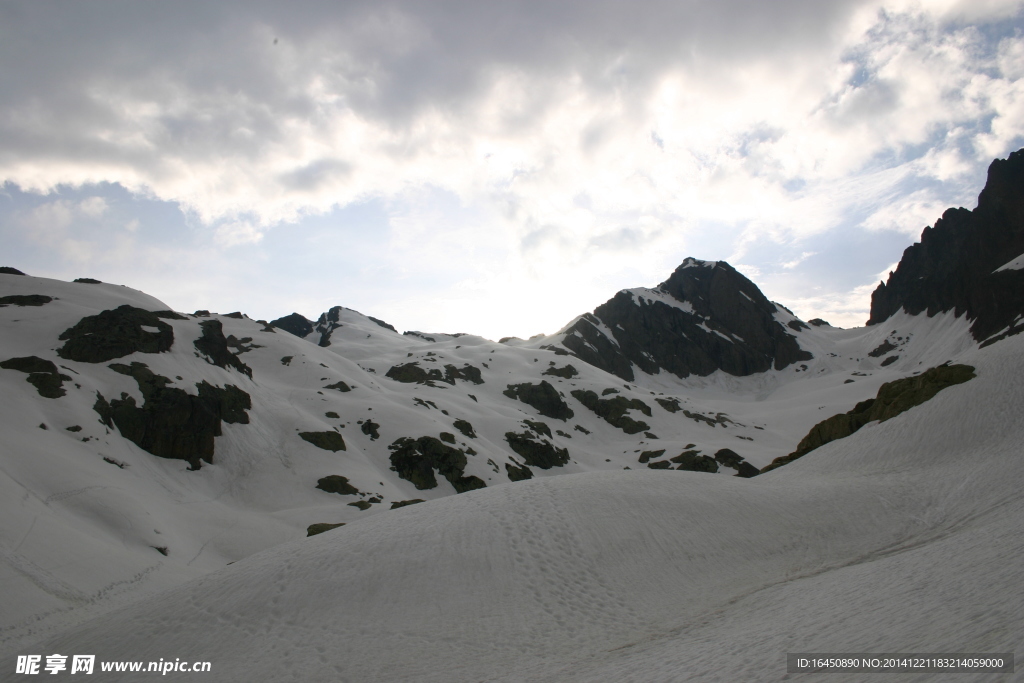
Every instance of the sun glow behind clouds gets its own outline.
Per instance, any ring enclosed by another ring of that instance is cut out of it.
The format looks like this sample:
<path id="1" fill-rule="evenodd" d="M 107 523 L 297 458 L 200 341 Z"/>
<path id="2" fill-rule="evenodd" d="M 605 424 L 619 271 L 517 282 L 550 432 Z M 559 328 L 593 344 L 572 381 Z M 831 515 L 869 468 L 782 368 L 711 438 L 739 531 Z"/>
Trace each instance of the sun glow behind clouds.
<path id="1" fill-rule="evenodd" d="M 52 44 L 24 44 L 16 20 L 5 22 L 7 43 L 32 55 L 49 46 L 43 66 L 26 65 L 0 96 L 1 179 L 45 196 L 31 203 L 15 191 L 8 209 L 30 236 L 1 232 L 12 253 L 39 260 L 42 243 L 53 245 L 62 260 L 43 274 L 62 276 L 82 267 L 149 291 L 177 307 L 242 309 L 263 318 L 298 310 L 310 317 L 339 302 L 408 329 L 478 332 L 493 337 L 551 332 L 623 287 L 657 284 L 687 255 L 743 262 L 771 298 L 845 326 L 864 322 L 876 270 L 900 255 L 892 234 L 905 244 L 950 205 L 972 205 L 988 162 L 1024 143 L 1024 59 L 1017 2 L 780 3 L 769 16 L 761 3 L 657 3 L 628 11 L 612 4 L 576 14 L 523 0 L 513 8 L 486 2 L 454 11 L 445 4 L 302 6 L 286 17 L 271 5 L 223 5 L 196 18 L 164 8 L 114 37 L 93 18 L 77 33 L 71 9 L 52 20 L 27 13 L 53 33 Z M 182 207 L 179 218 L 146 231 L 144 211 L 105 210 L 112 197 L 100 191 L 72 206 L 57 186 L 90 188 L 103 181 L 119 183 L 143 202 L 158 199 Z M 863 232 L 880 238 L 856 259 L 828 246 L 829 237 Z M 343 237 L 326 261 L 309 236 L 332 230 Z M 349 209 L 370 202 L 387 216 L 362 224 Z M 147 33 L 156 18 L 178 30 L 177 43 Z M 174 231 L 174 257 L 146 240 Z M 822 270 L 838 274 L 837 283 L 822 282 Z"/>

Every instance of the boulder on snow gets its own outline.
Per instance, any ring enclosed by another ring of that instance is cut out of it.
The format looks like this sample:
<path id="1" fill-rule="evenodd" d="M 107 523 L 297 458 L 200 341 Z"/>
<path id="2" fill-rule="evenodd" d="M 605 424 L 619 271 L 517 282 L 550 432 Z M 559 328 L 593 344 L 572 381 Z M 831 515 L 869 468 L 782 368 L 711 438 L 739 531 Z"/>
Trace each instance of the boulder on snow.
<path id="1" fill-rule="evenodd" d="M 399 438 L 389 446 L 391 467 L 402 478 L 413 483 L 416 488 L 421 490 L 435 488 L 437 484 L 435 470 L 449 481 L 458 493 L 485 487 L 485 483 L 477 477 L 463 475 L 467 463 L 466 454 L 462 450 L 442 443 L 439 439 L 427 435 L 416 439 L 405 437 Z"/>
<path id="2" fill-rule="evenodd" d="M 319 448 L 334 452 L 347 450 L 343 437 L 338 432 L 332 431 L 322 431 L 318 432 L 300 432 L 298 436 L 309 443 Z"/>
<path id="3" fill-rule="evenodd" d="M 599 398 L 595 392 L 590 390 L 573 390 L 570 394 L 586 407 L 610 424 L 622 430 L 627 434 L 633 434 L 650 429 L 648 425 L 642 421 L 635 420 L 626 414 L 628 410 L 637 410 L 648 416 L 652 414 L 649 406 L 639 399 L 629 399 L 623 396 L 615 396 L 609 399 Z"/>
<path id="4" fill-rule="evenodd" d="M 13 358 L 0 362 L 0 368 L 18 371 L 29 374 L 26 380 L 35 387 L 40 396 L 48 398 L 58 398 L 64 396 L 66 392 L 62 387 L 63 380 L 71 381 L 70 376 L 59 373 L 57 367 L 53 362 L 34 356 Z"/>
<path id="5" fill-rule="evenodd" d="M 34 295 L 11 295 L 0 297 L 0 307 L 11 305 L 20 306 L 31 306 L 36 307 L 44 305 L 54 300 L 49 296 L 33 294 Z"/>
<path id="6" fill-rule="evenodd" d="M 568 406 L 557 390 L 548 382 L 543 380 L 538 384 L 531 383 L 511 384 L 502 392 L 507 397 L 518 400 L 536 409 L 540 414 L 551 418 L 565 421 L 573 417 L 574 413 Z"/>

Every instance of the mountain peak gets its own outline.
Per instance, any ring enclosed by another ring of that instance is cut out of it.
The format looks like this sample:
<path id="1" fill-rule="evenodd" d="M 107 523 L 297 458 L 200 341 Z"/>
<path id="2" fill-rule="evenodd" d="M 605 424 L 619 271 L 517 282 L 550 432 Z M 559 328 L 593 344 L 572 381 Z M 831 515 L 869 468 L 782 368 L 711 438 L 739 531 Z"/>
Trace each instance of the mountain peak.
<path id="1" fill-rule="evenodd" d="M 794 335 L 775 317 L 778 310 L 753 283 L 724 261 L 705 261 L 689 257 L 666 280 L 653 289 L 637 288 L 623 290 L 589 314 L 582 316 L 563 331 L 561 345 L 582 360 L 630 381 L 634 380 L 634 366 L 649 374 L 657 374 L 664 370 L 680 377 L 709 375 L 717 370 L 740 376 L 786 367 L 796 361 L 811 359 L 811 354 L 801 349 Z"/>

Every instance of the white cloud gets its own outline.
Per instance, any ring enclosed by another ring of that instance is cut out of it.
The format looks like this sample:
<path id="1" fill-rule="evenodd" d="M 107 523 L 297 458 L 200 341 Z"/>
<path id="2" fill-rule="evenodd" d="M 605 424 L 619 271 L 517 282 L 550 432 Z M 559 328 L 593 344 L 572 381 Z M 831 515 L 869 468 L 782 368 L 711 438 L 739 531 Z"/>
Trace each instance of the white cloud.
<path id="1" fill-rule="evenodd" d="M 214 235 L 214 242 L 219 246 L 227 248 L 242 245 L 259 243 L 263 237 L 263 233 L 249 221 L 238 220 L 224 223 L 217 226 Z"/>
<path id="2" fill-rule="evenodd" d="M 104 198 L 97 196 L 93 196 L 85 199 L 80 202 L 77 209 L 83 214 L 91 218 L 96 219 L 103 215 L 108 209 L 107 203 Z"/>
<path id="3" fill-rule="evenodd" d="M 949 204 L 962 202 L 987 162 L 1024 138 L 1024 55 L 1018 35 L 991 21 L 1019 21 L 1020 3 L 893 0 L 764 3 L 744 0 L 625 3 L 484 2 L 469 4 L 352 1 L 281 8 L 270 3 L 166 6 L 148 9 L 117 30 L 101 21 L 115 6 L 51 16 L 31 8 L 5 22 L 2 37 L 27 57 L 0 95 L 0 178 L 46 193 L 63 184 L 116 182 L 145 196 L 179 202 L 220 249 L 260 244 L 270 230 L 286 230 L 306 217 L 377 197 L 391 213 L 383 264 L 494 297 L 500 280 L 524 279 L 520 293 L 628 284 L 618 278 L 665 270 L 691 249 L 713 250 L 692 255 L 747 260 L 748 248 L 765 240 L 787 247 L 775 261 L 791 272 L 818 249 L 804 242 L 833 230 L 898 231 L 914 237 Z M 112 206 L 98 195 L 74 205 L 52 201 L 31 220 L 41 234 L 80 219 L 108 219 Z M 41 47 L 25 42 L 33 21 L 55 38 Z"/>
<path id="4" fill-rule="evenodd" d="M 794 268 L 799 265 L 811 256 L 815 255 L 815 252 L 804 252 L 799 255 L 799 257 L 790 261 L 781 264 L 781 267 L 784 269 L 790 270 Z"/>

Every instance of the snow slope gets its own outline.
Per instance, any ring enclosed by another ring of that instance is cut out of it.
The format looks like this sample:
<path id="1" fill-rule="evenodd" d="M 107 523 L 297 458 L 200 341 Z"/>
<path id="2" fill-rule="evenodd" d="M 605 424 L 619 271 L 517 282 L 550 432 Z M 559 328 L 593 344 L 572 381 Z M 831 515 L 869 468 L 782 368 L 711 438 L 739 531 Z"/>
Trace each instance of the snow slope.
<path id="1" fill-rule="evenodd" d="M 800 343 L 816 357 L 797 366 L 740 379 L 720 372 L 705 378 L 638 374 L 633 384 L 574 359 L 537 348 L 543 339 L 512 347 L 473 336 L 401 335 L 349 309 L 338 309 L 326 348 L 315 331 L 303 339 L 248 319 L 216 315 L 164 321 L 173 328 L 175 342 L 167 353 L 132 353 L 116 363 L 140 362 L 188 394 L 203 380 L 216 387 L 237 386 L 252 396 L 249 424 L 224 424 L 211 464 L 190 472 L 185 461 L 157 458 L 103 424 L 94 409 L 98 392 L 109 400 L 125 394 L 144 404 L 137 382 L 103 364 L 82 363 L 58 357 L 59 335 L 84 317 L 127 304 L 154 312 L 168 308 L 159 300 L 121 285 L 72 283 L 0 273 L 0 296 L 46 295 L 54 299 L 43 306 L 0 306 L 0 360 L 33 355 L 53 362 L 68 377 L 63 398 L 44 398 L 19 371 L 0 369 L 0 579 L 10 591 L 0 607 L 0 647 L 14 647 L 130 601 L 186 582 L 289 540 L 304 539 L 309 524 L 352 523 L 381 513 L 400 501 L 448 498 L 456 489 L 439 475 L 437 488 L 419 489 L 392 470 L 390 445 L 400 438 L 450 434 L 468 454 L 465 473 L 492 487 L 509 481 L 507 465 L 522 466 L 524 459 L 510 448 L 506 433 L 530 431 L 524 420 L 547 423 L 552 433 L 543 440 L 568 451 L 569 461 L 552 469 L 531 468 L 534 477 L 676 465 L 668 460 L 687 449 L 711 455 L 726 447 L 759 468 L 790 452 L 813 424 L 875 394 L 880 384 L 942 363 L 973 347 L 965 321 L 947 316 L 898 316 L 884 326 L 847 330 L 819 327 L 798 332 Z M 631 435 L 598 417 L 570 394 L 574 389 L 644 401 L 652 413 L 627 412 L 649 428 Z M 251 379 L 236 369 L 213 366 L 194 346 L 202 322 L 219 321 L 226 336 L 252 340 L 235 355 L 252 369 Z M 551 419 L 504 393 L 509 384 L 549 382 L 575 414 L 569 421 Z M 386 376 L 390 368 L 412 362 L 426 369 L 471 365 L 481 371 L 482 385 L 461 379 L 429 385 L 402 383 Z M 322 450 L 298 437 L 301 432 L 333 431 L 344 436 L 345 451 Z M 329 475 L 345 476 L 359 495 L 341 495 L 316 489 L 318 480 Z M 895 351 L 874 358 L 867 353 L 889 339 Z M 572 364 L 578 373 L 569 378 L 544 373 Z M 454 428 L 455 420 L 468 420 L 475 432 L 471 438 Z M 717 477 L 696 479 L 700 486 L 737 472 L 723 465 Z M 377 438 L 363 429 L 368 419 L 378 426 Z M 674 413 L 655 399 L 679 401 Z M 326 388 L 339 382 L 352 389 L 346 392 Z M 894 353 L 898 361 L 881 366 Z"/>
<path id="2" fill-rule="evenodd" d="M 978 377 L 882 424 L 870 425 L 774 472 L 750 480 L 674 471 L 589 472 L 496 486 L 375 515 L 316 537 L 288 542 L 154 597 L 97 618 L 19 652 L 95 653 L 99 659 L 151 660 L 180 658 L 211 661 L 214 673 L 205 680 L 575 681 L 783 680 L 786 651 L 983 652 L 1024 651 L 1024 590 L 1019 559 L 1024 548 L 1024 461 L 1019 457 L 1024 428 L 1019 412 L 1024 396 L 1024 337 L 1017 336 L 980 351 L 968 347 L 955 360 L 976 366 Z M 923 675 L 900 680 L 1021 680 L 1021 674 L 999 677 Z"/>

